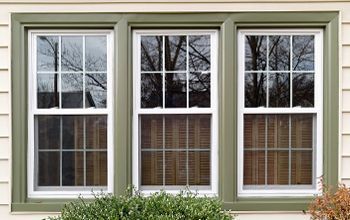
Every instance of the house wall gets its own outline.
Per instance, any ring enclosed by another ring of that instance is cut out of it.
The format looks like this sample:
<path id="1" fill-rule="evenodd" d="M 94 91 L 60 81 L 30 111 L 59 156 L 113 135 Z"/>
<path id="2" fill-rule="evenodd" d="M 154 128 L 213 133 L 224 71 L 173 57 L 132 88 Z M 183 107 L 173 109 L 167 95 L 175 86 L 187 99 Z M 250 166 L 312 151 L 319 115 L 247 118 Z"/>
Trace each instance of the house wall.
<path id="1" fill-rule="evenodd" d="M 340 128 L 339 136 L 340 148 L 339 163 L 340 167 L 339 172 L 340 181 L 350 185 L 350 142 L 350 2 L 344 1 L 339 1 L 311 0 L 307 1 L 301 0 L 253 0 L 175 0 L 166 2 L 162 0 L 102 0 L 100 1 L 94 0 L 0 0 L 0 219 L 8 220 L 23 219 L 40 219 L 47 216 L 48 213 L 10 213 L 11 195 L 11 90 L 10 47 L 11 43 L 10 34 L 10 14 L 14 12 L 132 12 L 163 12 L 208 11 L 219 12 L 228 11 L 232 12 L 239 11 L 340 11 L 340 58 L 339 63 L 340 68 L 339 72 L 340 76 L 340 92 L 339 103 L 340 107 L 339 120 Z M 238 219 L 246 220 L 251 219 L 280 219 L 289 220 L 309 219 L 308 216 L 298 212 L 257 212 L 253 213 L 245 212 L 239 212 Z"/>

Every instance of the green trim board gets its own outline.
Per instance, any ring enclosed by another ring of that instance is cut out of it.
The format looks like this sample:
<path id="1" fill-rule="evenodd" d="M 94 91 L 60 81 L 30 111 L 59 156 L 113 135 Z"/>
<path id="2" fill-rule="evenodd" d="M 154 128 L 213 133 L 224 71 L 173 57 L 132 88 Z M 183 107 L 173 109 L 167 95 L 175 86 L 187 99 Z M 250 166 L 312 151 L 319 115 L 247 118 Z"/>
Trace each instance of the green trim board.
<path id="1" fill-rule="evenodd" d="M 238 13 L 71 13 L 67 14 L 27 13 L 12 13 L 12 136 L 13 167 L 12 174 L 12 212 L 30 211 L 34 212 L 39 211 L 58 212 L 66 200 L 50 199 L 27 199 L 26 170 L 27 128 L 27 30 L 35 28 L 81 28 L 109 28 L 115 30 L 114 87 L 114 170 L 114 194 L 121 195 L 131 183 L 132 157 L 131 159 L 132 142 L 132 29 L 143 28 L 192 28 L 214 28 L 219 29 L 219 73 L 218 77 L 219 99 L 219 196 L 224 201 L 224 208 L 239 211 L 300 211 L 305 210 L 311 198 L 238 198 L 237 193 L 237 176 L 236 172 L 237 144 L 237 88 L 231 84 L 237 85 L 237 30 L 244 28 L 306 28 L 315 27 L 324 29 L 324 164 L 325 182 L 332 185 L 337 185 L 338 179 L 338 98 L 339 79 L 338 44 L 339 26 L 338 12 L 242 12 Z"/>

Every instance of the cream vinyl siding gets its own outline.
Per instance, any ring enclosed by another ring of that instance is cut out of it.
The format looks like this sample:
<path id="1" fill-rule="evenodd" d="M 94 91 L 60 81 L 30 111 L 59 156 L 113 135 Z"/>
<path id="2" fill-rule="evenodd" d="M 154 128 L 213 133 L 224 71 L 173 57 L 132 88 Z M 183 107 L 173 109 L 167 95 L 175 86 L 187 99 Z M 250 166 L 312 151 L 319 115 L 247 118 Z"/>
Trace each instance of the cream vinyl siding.
<path id="1" fill-rule="evenodd" d="M 346 169 L 350 164 L 350 106 L 349 102 L 350 94 L 350 2 L 342 1 L 311 0 L 307 1 L 301 0 L 290 0 L 270 1 L 258 0 L 253 1 L 245 0 L 181 0 L 164 2 L 159 0 L 131 0 L 127 1 L 115 0 L 106 0 L 104 1 L 90 0 L 0 0 L 0 219 L 13 220 L 23 219 L 27 220 L 34 219 L 40 219 L 47 216 L 47 213 L 10 213 L 11 169 L 11 114 L 10 81 L 11 77 L 10 62 L 10 13 L 15 12 L 43 12 L 47 13 L 54 12 L 187 12 L 210 11 L 214 12 L 265 11 L 340 11 L 340 63 L 340 71 L 339 69 L 341 91 L 339 99 L 340 110 L 339 117 L 340 136 L 339 157 L 340 168 L 339 170 L 341 181 L 350 185 L 350 169 Z M 239 212 L 237 219 L 244 220 L 251 220 L 255 219 L 268 220 L 296 220 L 309 219 L 309 217 L 299 212 L 261 212 L 257 213 Z"/>

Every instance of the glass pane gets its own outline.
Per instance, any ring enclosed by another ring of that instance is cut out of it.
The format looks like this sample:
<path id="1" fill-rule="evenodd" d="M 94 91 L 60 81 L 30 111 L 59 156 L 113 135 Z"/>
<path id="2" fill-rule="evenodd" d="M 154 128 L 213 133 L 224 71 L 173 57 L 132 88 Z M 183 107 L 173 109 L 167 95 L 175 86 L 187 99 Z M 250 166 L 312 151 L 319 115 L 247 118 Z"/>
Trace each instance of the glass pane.
<path id="1" fill-rule="evenodd" d="M 163 116 L 155 115 L 142 115 L 141 118 L 141 139 L 140 144 L 141 142 L 141 148 L 155 148 L 162 149 L 163 147 Z"/>
<path id="2" fill-rule="evenodd" d="M 266 106 L 266 74 L 264 73 L 246 73 L 245 76 L 245 107 L 259 107 Z"/>
<path id="3" fill-rule="evenodd" d="M 290 107 L 290 74 L 288 73 L 270 73 L 269 76 L 269 107 Z"/>
<path id="4" fill-rule="evenodd" d="M 312 151 L 294 151 L 292 152 L 291 161 L 291 183 L 295 185 L 302 185 L 300 184 L 307 185 L 311 185 L 313 177 L 312 172 L 313 160 L 312 155 Z"/>
<path id="5" fill-rule="evenodd" d="M 187 145 L 187 117 L 183 115 L 166 115 L 165 117 L 164 115 L 165 121 L 165 148 L 178 149 L 186 149 Z"/>
<path id="6" fill-rule="evenodd" d="M 210 69 L 210 52 L 211 54 L 210 47 L 210 35 L 193 35 L 188 37 L 189 39 L 189 65 L 190 71 L 209 71 Z"/>
<path id="7" fill-rule="evenodd" d="M 35 142 L 39 149 L 59 149 L 60 147 L 60 116 L 35 116 L 35 119 L 37 123 L 37 130 L 35 130 Z"/>
<path id="8" fill-rule="evenodd" d="M 265 148 L 266 143 L 266 137 L 265 139 L 266 133 L 266 120 L 265 115 L 244 115 L 244 148 Z"/>
<path id="9" fill-rule="evenodd" d="M 86 185 L 89 186 L 107 186 L 107 152 L 86 152 Z"/>
<path id="10" fill-rule="evenodd" d="M 190 150 L 188 157 L 188 166 L 189 172 L 188 176 L 190 185 L 210 185 L 210 152 L 191 152 Z"/>
<path id="11" fill-rule="evenodd" d="M 162 74 L 142 74 L 141 77 L 141 108 L 154 108 L 158 107 L 162 108 L 163 106 L 163 99 L 162 78 Z"/>
<path id="12" fill-rule="evenodd" d="M 93 148 L 94 149 L 107 149 L 107 116 L 86 116 L 86 132 L 85 136 L 86 140 L 86 148 L 89 149 Z"/>
<path id="13" fill-rule="evenodd" d="M 246 36 L 245 41 L 245 70 L 265 70 L 267 65 L 266 57 L 267 49 L 266 51 L 267 45 L 267 40 L 266 36 Z"/>
<path id="14" fill-rule="evenodd" d="M 84 116 L 62 116 L 62 148 L 65 149 L 76 149 L 83 148 L 84 146 L 84 120 Z"/>
<path id="15" fill-rule="evenodd" d="M 267 118 L 267 147 L 270 148 L 289 148 L 289 115 L 268 115 Z"/>
<path id="16" fill-rule="evenodd" d="M 184 150 L 183 152 L 165 152 L 165 185 L 187 185 L 187 171 L 186 167 L 187 161 L 187 154 Z"/>
<path id="17" fill-rule="evenodd" d="M 310 107 L 314 107 L 314 91 L 315 87 L 314 82 L 314 73 L 293 73 L 293 106 Z"/>
<path id="18" fill-rule="evenodd" d="M 59 87 L 58 80 L 59 82 L 58 74 L 38 74 L 37 77 L 37 107 L 40 108 L 48 108 L 59 107 Z"/>
<path id="19" fill-rule="evenodd" d="M 105 36 L 86 36 L 85 42 L 86 48 L 85 53 L 85 63 L 86 71 L 107 71 L 107 37 Z"/>
<path id="20" fill-rule="evenodd" d="M 187 106 L 186 97 L 187 97 L 186 90 L 186 74 L 178 73 L 167 73 L 165 77 L 165 84 L 166 88 L 165 95 L 165 107 L 169 108 L 180 107 L 185 107 Z"/>
<path id="21" fill-rule="evenodd" d="M 84 161 L 83 152 L 62 152 L 62 185 L 65 186 L 83 186 L 84 184 Z"/>
<path id="22" fill-rule="evenodd" d="M 264 185 L 265 183 L 265 152 L 263 151 L 244 151 L 244 185 Z"/>
<path id="23" fill-rule="evenodd" d="M 288 151 L 270 151 L 268 152 L 267 161 L 267 184 L 270 185 L 288 185 L 289 181 L 289 155 Z"/>
<path id="24" fill-rule="evenodd" d="M 63 36 L 61 37 L 62 45 L 62 55 L 61 59 L 62 67 L 62 71 L 77 72 L 82 72 L 83 70 L 83 37 L 79 36 Z"/>
<path id="25" fill-rule="evenodd" d="M 83 75 L 81 74 L 62 74 L 62 108 L 82 108 L 83 106 Z"/>
<path id="26" fill-rule="evenodd" d="M 189 148 L 204 149 L 210 149 L 211 143 L 211 115 L 192 115 L 188 116 L 188 142 Z"/>
<path id="27" fill-rule="evenodd" d="M 39 152 L 38 173 L 38 186 L 59 186 L 60 184 L 60 152 Z"/>
<path id="28" fill-rule="evenodd" d="M 190 73 L 189 78 L 189 106 L 192 107 L 210 107 L 210 73 L 200 73 L 196 72 L 198 73 Z"/>
<path id="29" fill-rule="evenodd" d="M 301 35 L 297 36 L 293 36 L 292 45 L 293 43 L 293 70 L 314 70 L 314 36 L 310 35 Z"/>
<path id="30" fill-rule="evenodd" d="M 186 69 L 186 36 L 165 36 L 165 67 L 167 71 L 176 70 L 181 70 L 185 71 Z"/>
<path id="31" fill-rule="evenodd" d="M 97 108 L 106 108 L 107 104 L 107 74 L 103 73 L 98 73 L 100 74 L 87 74 L 85 75 L 86 85 L 86 93 L 85 107 L 88 108 L 92 108 L 90 107 Z"/>
<path id="32" fill-rule="evenodd" d="M 141 39 L 141 71 L 161 71 L 163 70 L 162 66 L 163 60 L 162 62 L 163 50 L 163 40 L 162 36 L 142 36 Z"/>
<path id="33" fill-rule="evenodd" d="M 269 70 L 290 70 L 290 36 L 269 36 Z"/>
<path id="34" fill-rule="evenodd" d="M 303 114 L 299 115 L 292 115 L 291 126 L 291 147 L 294 148 L 310 148 L 310 150 L 313 146 L 313 138 L 314 134 L 313 127 L 313 119 L 314 115 L 312 114 Z"/>
<path id="35" fill-rule="evenodd" d="M 141 185 L 163 185 L 163 152 L 141 152 Z"/>
<path id="36" fill-rule="evenodd" d="M 56 72 L 59 71 L 59 37 L 55 36 L 38 36 L 37 41 L 37 71 L 52 71 Z"/>

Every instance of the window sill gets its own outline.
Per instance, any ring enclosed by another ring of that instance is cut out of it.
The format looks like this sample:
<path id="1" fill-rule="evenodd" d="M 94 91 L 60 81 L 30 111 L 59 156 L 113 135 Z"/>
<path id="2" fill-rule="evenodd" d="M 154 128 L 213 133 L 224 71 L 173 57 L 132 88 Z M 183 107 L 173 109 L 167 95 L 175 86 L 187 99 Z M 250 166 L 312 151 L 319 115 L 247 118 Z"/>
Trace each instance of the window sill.
<path id="1" fill-rule="evenodd" d="M 247 198 L 267 198 L 271 197 L 274 198 L 278 197 L 289 198 L 312 197 L 315 195 L 318 195 L 322 193 L 321 191 L 313 189 L 281 189 L 261 190 L 256 190 L 253 189 L 249 190 L 243 190 L 239 192 L 238 193 L 238 197 Z"/>
<path id="2" fill-rule="evenodd" d="M 289 198 L 282 197 L 274 198 L 239 198 L 234 202 L 224 202 L 222 207 L 226 210 L 239 211 L 298 211 L 302 212 L 308 209 L 309 204 L 312 200 L 312 197 Z"/>

